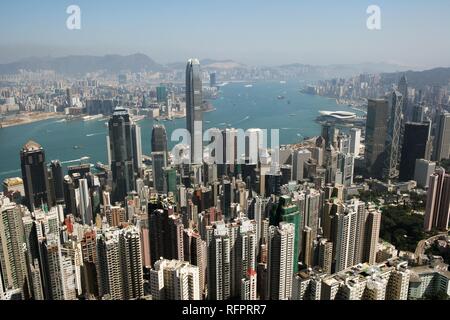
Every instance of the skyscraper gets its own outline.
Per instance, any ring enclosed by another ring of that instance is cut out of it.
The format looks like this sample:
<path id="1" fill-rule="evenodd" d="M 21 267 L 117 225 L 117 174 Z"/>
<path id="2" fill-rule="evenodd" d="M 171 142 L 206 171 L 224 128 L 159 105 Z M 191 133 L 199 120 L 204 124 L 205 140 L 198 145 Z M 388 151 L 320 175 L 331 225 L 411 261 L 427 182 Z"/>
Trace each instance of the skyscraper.
<path id="1" fill-rule="evenodd" d="M 143 272 L 139 231 L 136 227 L 131 226 L 121 230 L 115 229 L 104 230 L 102 234 L 98 237 L 97 246 L 97 272 L 99 283 L 99 293 L 101 297 L 108 297 L 113 300 L 128 300 L 143 297 Z"/>
<path id="2" fill-rule="evenodd" d="M 382 155 L 385 149 L 385 145 L 387 133 L 387 128 L 389 105 L 386 100 L 368 100 L 368 109 L 366 127 L 366 141 L 365 156 L 366 166 L 370 175 L 377 177 L 381 177 L 381 170 L 383 166 L 383 160 Z"/>
<path id="3" fill-rule="evenodd" d="M 450 174 L 446 174 L 444 169 L 440 168 L 430 177 L 430 184 L 427 198 L 425 216 L 424 227 L 425 231 L 429 231 L 436 229 L 443 231 L 448 230 L 450 214 Z"/>
<path id="4" fill-rule="evenodd" d="M 162 125 L 154 125 L 152 131 L 151 147 L 152 152 L 163 152 L 167 153 L 168 150 L 167 145 L 167 135 L 165 127 Z"/>
<path id="5" fill-rule="evenodd" d="M 203 119 L 202 110 L 202 81 L 199 61 L 196 59 L 190 59 L 187 64 L 186 73 L 186 107 L 187 129 L 191 135 L 191 162 L 197 164 L 201 164 L 203 155 L 202 145 L 203 143 L 203 132 L 202 123 Z"/>
<path id="6" fill-rule="evenodd" d="M 450 159 L 450 113 L 444 113 L 439 115 L 437 120 L 435 137 L 434 140 L 434 147 L 433 160 L 437 161 L 441 161 L 443 159 Z"/>
<path id="7" fill-rule="evenodd" d="M 206 237 L 207 247 L 207 273 L 208 295 L 208 300 L 227 300 L 231 298 L 231 272 L 232 274 L 231 265 L 231 249 L 232 247 L 231 240 L 227 226 L 223 222 L 214 224 L 214 226 L 207 226 L 207 233 Z"/>
<path id="8" fill-rule="evenodd" d="M 430 128 L 429 123 L 405 123 L 404 138 L 401 156 L 400 167 L 400 181 L 408 181 L 414 178 L 415 163 L 417 159 L 427 159 L 429 156 L 429 136 Z"/>
<path id="9" fill-rule="evenodd" d="M 45 153 L 43 147 L 34 141 L 28 141 L 23 147 L 20 154 L 21 161 L 22 177 L 23 180 L 26 198 L 26 204 L 29 210 L 33 212 L 36 208 L 40 208 L 43 204 L 48 204 L 50 200 L 48 174 L 45 159 Z"/>
<path id="10" fill-rule="evenodd" d="M 138 172 L 134 165 L 135 164 L 134 155 L 136 154 L 135 149 L 136 144 L 133 139 L 132 128 L 133 124 L 127 110 L 123 108 L 116 108 L 109 122 L 109 135 L 108 139 L 111 164 L 111 169 L 113 177 L 113 187 L 112 196 L 113 202 L 123 202 L 128 193 L 135 189 L 135 174 Z"/>
<path id="11" fill-rule="evenodd" d="M 167 162 L 166 153 L 164 152 L 152 152 L 152 172 L 153 182 L 155 190 L 159 193 L 164 193 L 165 188 L 164 187 L 164 169 L 166 166 Z"/>
<path id="12" fill-rule="evenodd" d="M 22 221 L 22 216 L 26 208 L 9 201 L 9 199 L 5 197 L 0 192 L 0 280 L 3 279 L 3 283 L 0 281 L 0 288 L 13 289 L 18 289 L 28 291 L 26 287 L 27 277 L 27 266 L 25 253 L 23 249 L 24 231 Z M 23 292 L 27 296 L 29 292 Z"/>
<path id="13" fill-rule="evenodd" d="M 133 146 L 133 163 L 135 172 L 135 176 L 139 176 L 140 174 L 140 170 L 142 167 L 142 153 L 141 134 L 141 130 L 139 126 L 137 124 L 133 123 L 131 126 L 131 134 Z"/>
<path id="14" fill-rule="evenodd" d="M 64 176 L 62 167 L 60 161 L 56 160 L 55 160 L 53 161 L 52 161 L 50 166 L 51 168 L 53 183 L 56 201 L 57 204 L 63 204 L 64 202 L 64 189 L 63 184 Z"/>
<path id="15" fill-rule="evenodd" d="M 402 96 L 403 97 L 402 108 L 402 112 L 406 119 L 411 119 L 411 113 L 409 109 L 408 94 L 408 84 L 407 79 L 405 74 L 403 74 L 399 82 L 398 86 L 398 90 Z"/>
<path id="16" fill-rule="evenodd" d="M 382 218 L 381 212 L 373 208 L 368 210 L 367 221 L 365 227 L 365 235 L 364 239 L 358 239 L 358 241 L 364 241 L 363 253 L 362 258 L 362 262 L 366 262 L 373 266 L 376 262 L 376 255 L 378 247 L 379 236 L 381 223 L 381 216 Z"/>
<path id="17" fill-rule="evenodd" d="M 90 225 L 93 221 L 93 215 L 92 206 L 89 188 L 87 179 L 80 179 L 79 182 L 79 192 L 80 198 L 79 207 L 79 211 L 83 224 Z"/>
<path id="18" fill-rule="evenodd" d="M 282 222 L 278 227 L 274 226 L 269 227 L 268 249 L 267 282 L 268 298 L 272 300 L 289 300 L 292 296 L 293 274 L 294 249 L 295 233 L 295 225 L 293 224 Z"/>
<path id="19" fill-rule="evenodd" d="M 419 187 L 426 189 L 428 189 L 429 185 L 430 177 L 434 172 L 436 168 L 436 163 L 428 160 L 422 159 L 417 159 L 415 165 L 414 179 L 417 183 Z"/>
<path id="20" fill-rule="evenodd" d="M 400 141 L 402 122 L 402 118 L 403 96 L 397 91 L 393 91 L 387 98 L 388 100 L 389 110 L 388 127 L 384 159 L 384 164 L 382 174 L 382 179 L 387 180 L 397 178 L 399 174 L 398 168 L 401 148 Z"/>
<path id="21" fill-rule="evenodd" d="M 350 131 L 350 136 L 351 140 L 350 145 L 350 153 L 357 157 L 358 155 L 359 157 L 361 142 L 361 129 L 357 128 L 352 128 Z"/>
<path id="22" fill-rule="evenodd" d="M 150 282 L 152 298 L 155 300 L 201 300 L 201 296 L 199 274 L 199 268 L 188 263 L 177 260 L 169 260 L 161 259 L 155 263 L 154 269 L 150 271 Z"/>

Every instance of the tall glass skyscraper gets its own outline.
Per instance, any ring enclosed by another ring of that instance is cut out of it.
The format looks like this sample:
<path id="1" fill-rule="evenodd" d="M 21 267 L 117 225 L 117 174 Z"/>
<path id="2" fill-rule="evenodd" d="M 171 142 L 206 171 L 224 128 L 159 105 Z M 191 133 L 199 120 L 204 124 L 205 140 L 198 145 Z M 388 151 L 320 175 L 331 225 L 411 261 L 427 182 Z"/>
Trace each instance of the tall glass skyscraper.
<path id="1" fill-rule="evenodd" d="M 382 174 L 383 179 L 385 180 L 397 178 L 399 174 L 398 166 L 400 157 L 400 140 L 402 124 L 402 117 L 403 97 L 401 93 L 397 91 L 394 91 L 388 96 L 389 114 L 388 128 L 384 161 L 384 166 Z"/>
<path id="2" fill-rule="evenodd" d="M 131 121 L 128 111 L 126 109 L 117 107 L 114 112 L 113 115 L 109 121 L 109 148 L 110 162 L 113 179 L 113 183 L 112 198 L 114 202 L 119 201 L 124 201 L 127 194 L 135 189 L 135 175 L 137 175 L 137 168 L 135 168 L 135 163 L 134 158 L 138 150 L 135 150 L 136 146 L 138 145 L 135 140 L 140 135 L 133 134 L 133 132 L 137 132 L 131 128 L 135 125 Z"/>
<path id="3" fill-rule="evenodd" d="M 203 136 L 202 123 L 203 119 L 202 112 L 202 81 L 201 77 L 200 64 L 197 59 L 190 59 L 187 64 L 186 73 L 186 107 L 187 129 L 191 135 L 191 163 L 198 164 L 202 163 L 202 140 Z"/>
<path id="4" fill-rule="evenodd" d="M 22 174 L 26 198 L 26 205 L 32 213 L 36 208 L 40 208 L 43 204 L 47 204 L 50 199 L 48 174 L 45 159 L 45 153 L 43 147 L 39 144 L 33 141 L 28 141 L 23 147 L 20 154 Z"/>

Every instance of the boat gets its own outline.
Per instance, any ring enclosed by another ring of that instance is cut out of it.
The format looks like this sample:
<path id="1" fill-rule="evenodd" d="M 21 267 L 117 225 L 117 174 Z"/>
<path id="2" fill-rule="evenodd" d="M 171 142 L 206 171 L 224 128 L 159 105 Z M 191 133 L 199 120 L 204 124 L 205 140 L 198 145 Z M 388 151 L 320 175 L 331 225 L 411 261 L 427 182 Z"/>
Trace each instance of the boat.
<path id="1" fill-rule="evenodd" d="M 98 114 L 100 115 L 95 115 L 85 116 L 83 117 L 83 121 L 89 121 L 96 120 L 100 119 L 104 117 L 102 114 Z"/>
<path id="2" fill-rule="evenodd" d="M 286 84 L 286 81 L 280 81 L 280 84 Z"/>
<path id="3" fill-rule="evenodd" d="M 251 88 L 254 86 L 251 84 L 247 85 L 245 85 L 245 88 Z"/>
<path id="4" fill-rule="evenodd" d="M 76 149 L 80 149 L 80 146 L 76 145 L 72 147 L 74 148 L 72 149 L 78 150 Z"/>
<path id="5" fill-rule="evenodd" d="M 279 100 L 284 100 L 285 98 L 285 97 L 281 95 L 276 98 Z"/>
<path id="6" fill-rule="evenodd" d="M 138 122 L 144 119 L 146 117 L 143 115 L 140 115 L 136 116 L 132 116 L 132 119 L 134 122 Z"/>
<path id="7" fill-rule="evenodd" d="M 291 114 L 288 116 L 292 117 L 296 116 L 296 114 Z"/>

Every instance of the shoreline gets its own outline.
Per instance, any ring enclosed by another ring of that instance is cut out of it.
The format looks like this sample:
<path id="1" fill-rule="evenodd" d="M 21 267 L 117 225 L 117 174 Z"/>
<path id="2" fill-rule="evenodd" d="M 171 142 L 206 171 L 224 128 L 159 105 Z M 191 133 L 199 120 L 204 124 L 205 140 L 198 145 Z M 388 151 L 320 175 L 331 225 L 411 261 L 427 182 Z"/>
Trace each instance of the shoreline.
<path id="1" fill-rule="evenodd" d="M 64 118 L 65 116 L 64 114 L 58 113 L 29 113 L 27 114 L 23 114 L 18 117 L 0 122 L 0 129 L 4 128 L 8 128 L 18 126 L 29 124 L 46 120 Z"/>

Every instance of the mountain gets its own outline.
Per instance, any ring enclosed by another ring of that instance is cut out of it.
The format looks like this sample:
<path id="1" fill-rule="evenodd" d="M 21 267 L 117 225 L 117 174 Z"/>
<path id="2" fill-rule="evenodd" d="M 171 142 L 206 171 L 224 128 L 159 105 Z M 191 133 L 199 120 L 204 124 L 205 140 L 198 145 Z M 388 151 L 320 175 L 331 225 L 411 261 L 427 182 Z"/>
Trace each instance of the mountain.
<path id="1" fill-rule="evenodd" d="M 75 55 L 71 56 L 54 58 L 50 57 L 32 57 L 15 62 L 6 64 L 0 64 L 0 74 L 12 74 L 16 73 L 20 70 L 34 71 L 41 70 L 51 70 L 64 75 L 82 75 L 87 73 L 101 71 L 109 73 L 149 71 L 163 71 L 165 68 L 144 54 L 134 54 L 126 56 L 116 55 L 94 56 Z"/>
<path id="2" fill-rule="evenodd" d="M 450 84 L 450 68 L 437 68 L 423 71 L 412 71 L 389 73 L 382 73 L 382 81 L 387 84 L 397 83 L 402 75 L 405 74 L 410 85 L 417 88 L 423 88 L 426 86 L 446 86 Z"/>
<path id="3" fill-rule="evenodd" d="M 209 71 L 210 70 L 222 70 L 239 69 L 246 68 L 246 66 L 238 62 L 231 60 L 216 60 L 207 58 L 205 59 L 200 59 L 201 68 Z M 186 67 L 186 62 L 174 62 L 176 63 L 171 63 L 167 64 L 167 67 L 172 69 L 179 70 L 184 70 Z"/>

